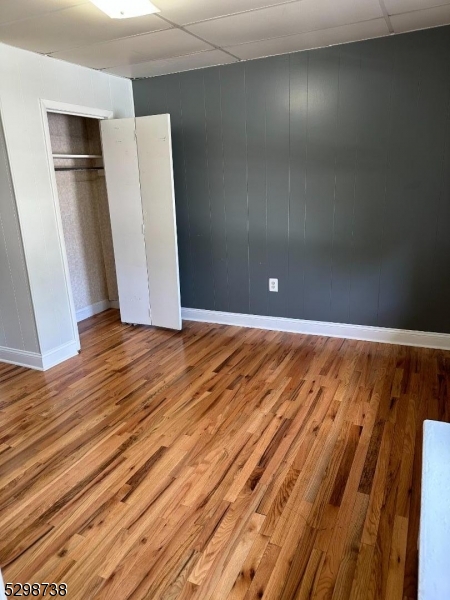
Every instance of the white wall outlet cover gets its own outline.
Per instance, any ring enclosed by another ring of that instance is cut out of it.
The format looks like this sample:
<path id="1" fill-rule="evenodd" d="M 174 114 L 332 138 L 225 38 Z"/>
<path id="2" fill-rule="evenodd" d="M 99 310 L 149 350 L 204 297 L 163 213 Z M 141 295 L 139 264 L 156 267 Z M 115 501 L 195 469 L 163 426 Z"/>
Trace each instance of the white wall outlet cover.
<path id="1" fill-rule="evenodd" d="M 276 278 L 270 278 L 269 281 L 269 291 L 274 292 L 278 292 L 278 279 Z"/>

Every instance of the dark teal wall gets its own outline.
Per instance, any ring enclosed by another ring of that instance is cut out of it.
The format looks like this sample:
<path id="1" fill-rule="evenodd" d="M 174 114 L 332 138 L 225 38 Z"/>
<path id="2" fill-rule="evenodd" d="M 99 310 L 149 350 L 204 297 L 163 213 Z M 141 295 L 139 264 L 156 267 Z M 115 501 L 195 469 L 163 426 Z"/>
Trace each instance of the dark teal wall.
<path id="1" fill-rule="evenodd" d="M 137 116 L 169 112 L 172 118 L 177 212 L 183 307 L 433 331 L 450 333 L 450 27 L 425 31 L 143 80 L 133 82 Z M 279 294 L 268 292 L 268 277 L 279 278 Z"/>

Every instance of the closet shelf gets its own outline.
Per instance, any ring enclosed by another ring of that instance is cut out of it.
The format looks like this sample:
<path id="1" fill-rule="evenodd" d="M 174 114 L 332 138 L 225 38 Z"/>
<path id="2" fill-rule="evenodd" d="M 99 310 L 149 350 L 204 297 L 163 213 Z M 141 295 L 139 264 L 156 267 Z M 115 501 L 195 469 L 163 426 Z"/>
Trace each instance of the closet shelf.
<path id="1" fill-rule="evenodd" d="M 53 154 L 53 158 L 62 159 L 100 159 L 104 157 L 100 154 L 101 155 L 91 154 L 87 154 L 83 155 L 79 154 Z"/>
<path id="2" fill-rule="evenodd" d="M 61 171 L 103 171 L 105 167 L 56 167 L 55 170 L 56 172 Z"/>

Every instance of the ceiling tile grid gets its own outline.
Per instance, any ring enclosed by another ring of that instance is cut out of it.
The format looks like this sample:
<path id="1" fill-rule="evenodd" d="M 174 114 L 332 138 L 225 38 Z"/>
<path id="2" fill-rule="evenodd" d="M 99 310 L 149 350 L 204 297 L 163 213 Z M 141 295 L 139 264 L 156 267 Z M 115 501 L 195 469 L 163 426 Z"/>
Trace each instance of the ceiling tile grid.
<path id="1" fill-rule="evenodd" d="M 110 41 L 92 46 L 82 47 L 63 52 L 52 53 L 53 57 L 94 68 L 101 69 L 153 60 L 157 60 L 192 54 L 204 50 L 212 50 L 213 46 L 191 35 L 180 29 L 173 28 L 166 30 Z"/>
<path id="2" fill-rule="evenodd" d="M 333 0 L 302 0 L 297 2 L 290 3 L 207 21 L 187 27 L 187 30 L 213 42 L 222 47 L 242 43 L 261 40 L 330 28 L 347 24 L 379 18 L 383 16 L 378 0 L 359 0 L 354 3 L 348 1 L 340 2 Z"/>
<path id="3" fill-rule="evenodd" d="M 402 33 L 413 30 L 428 28 L 450 23 L 450 4 L 444 5 L 424 10 L 418 10 L 411 12 L 395 14 L 390 17 L 395 33 Z"/>
<path id="4" fill-rule="evenodd" d="M 450 24 L 450 0 L 153 0 L 161 13 L 128 19 L 111 19 L 87 0 L 0 0 L 0 42 L 129 78 L 149 77 L 163 74 L 360 40 L 442 25 Z"/>
<path id="5" fill-rule="evenodd" d="M 185 71 L 195 69 L 232 63 L 238 61 L 238 59 L 220 50 L 212 50 L 161 60 L 154 60 L 141 63 L 131 64 L 121 67 L 109 69 L 108 72 L 130 78 L 154 77 L 155 76 Z"/>
<path id="6" fill-rule="evenodd" d="M 112 19 L 89 2 L 61 10 L 54 11 L 34 17 L 0 25 L 0 41 L 12 45 L 16 45 L 25 49 L 45 54 L 51 54 L 55 52 L 111 40 L 169 28 L 168 24 L 161 19 L 153 15 L 130 19 Z M 0 24 L 2 21 L 2 14 L 0 10 Z"/>

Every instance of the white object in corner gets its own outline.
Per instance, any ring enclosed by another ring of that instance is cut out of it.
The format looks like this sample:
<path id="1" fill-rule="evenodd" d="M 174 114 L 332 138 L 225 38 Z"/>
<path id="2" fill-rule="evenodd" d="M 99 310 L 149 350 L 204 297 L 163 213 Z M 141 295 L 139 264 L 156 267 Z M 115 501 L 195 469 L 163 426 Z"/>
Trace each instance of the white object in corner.
<path id="1" fill-rule="evenodd" d="M 440 349 L 450 349 L 450 334 L 445 334 L 365 326 L 314 321 L 277 317 L 251 315 L 186 308 L 182 308 L 182 319 L 187 320 L 231 325 L 287 332 L 343 338 L 360 340 Z"/>
<path id="2" fill-rule="evenodd" d="M 143 324 L 175 329 L 182 329 L 181 314 L 173 173 L 170 114 L 135 118 L 107 120 L 101 121 L 102 143 L 119 295 L 121 318 L 124 323 Z"/>
<path id="3" fill-rule="evenodd" d="M 419 547 L 419 583 L 418 600 L 448 600 L 450 596 L 450 572 L 449 568 L 450 544 L 450 523 L 448 509 L 448 501 L 450 490 L 450 424 L 429 420 L 425 420 L 424 425 L 423 462 L 422 469 L 422 490 Z"/>
<path id="4" fill-rule="evenodd" d="M 145 242 L 149 283 L 152 325 L 179 330 L 182 326 L 176 221 L 175 214 L 175 197 L 172 158 L 172 146 L 170 114 L 136 118 L 136 134 L 139 164 L 140 180 Z"/>

